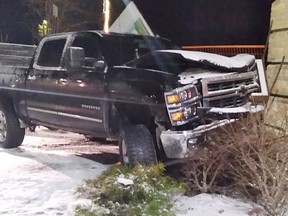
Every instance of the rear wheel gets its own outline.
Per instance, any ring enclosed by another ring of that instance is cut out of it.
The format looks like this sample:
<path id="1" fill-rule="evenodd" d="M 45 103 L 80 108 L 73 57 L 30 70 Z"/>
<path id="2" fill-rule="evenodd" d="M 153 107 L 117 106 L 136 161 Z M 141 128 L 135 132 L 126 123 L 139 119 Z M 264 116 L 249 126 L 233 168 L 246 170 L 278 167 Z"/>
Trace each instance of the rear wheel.
<path id="1" fill-rule="evenodd" d="M 120 158 L 122 165 L 126 166 L 130 166 L 132 167 L 138 164 L 145 165 L 149 165 L 157 163 L 157 159 L 156 155 L 155 148 L 152 136 L 148 129 L 143 125 L 136 125 L 134 126 L 127 126 L 123 128 L 120 134 L 119 138 L 119 142 Z"/>
<path id="2" fill-rule="evenodd" d="M 0 105 L 0 147 L 3 148 L 15 148 L 21 145 L 23 141 L 25 133 L 25 129 L 24 128 L 20 128 L 20 125 L 17 117 L 12 106 L 5 100 L 1 98 Z"/>

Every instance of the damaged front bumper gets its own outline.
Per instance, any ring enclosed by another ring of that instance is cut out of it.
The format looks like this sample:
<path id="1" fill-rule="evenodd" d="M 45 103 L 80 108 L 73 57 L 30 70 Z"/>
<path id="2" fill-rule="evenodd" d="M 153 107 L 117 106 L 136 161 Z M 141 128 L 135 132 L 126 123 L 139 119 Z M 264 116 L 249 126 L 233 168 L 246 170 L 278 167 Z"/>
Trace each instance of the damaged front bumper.
<path id="1" fill-rule="evenodd" d="M 227 116 L 225 117 L 233 116 L 233 118 L 229 118 L 218 120 L 216 120 L 211 123 L 203 125 L 199 125 L 199 126 L 191 130 L 179 131 L 173 131 L 171 130 L 163 131 L 160 136 L 163 147 L 167 157 L 170 158 L 183 158 L 192 153 L 195 148 L 197 144 L 201 143 L 201 139 L 205 133 L 214 129 L 218 128 L 236 121 L 238 119 L 234 117 L 238 115 L 252 113 L 256 113 L 260 112 L 264 110 L 264 105 L 251 105 L 251 102 L 244 105 L 245 106 L 230 108 L 205 108 L 205 115 L 209 116 L 218 115 Z"/>

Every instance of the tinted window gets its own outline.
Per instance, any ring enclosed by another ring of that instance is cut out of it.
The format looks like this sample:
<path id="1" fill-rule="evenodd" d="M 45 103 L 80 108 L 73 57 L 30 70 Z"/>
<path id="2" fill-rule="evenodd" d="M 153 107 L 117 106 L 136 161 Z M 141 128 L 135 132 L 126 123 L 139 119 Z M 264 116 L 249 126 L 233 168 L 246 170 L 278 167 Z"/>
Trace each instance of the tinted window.
<path id="1" fill-rule="evenodd" d="M 101 60 L 105 60 L 104 59 L 100 51 L 97 39 L 95 36 L 85 35 L 87 36 L 79 36 L 75 38 L 72 44 L 73 47 L 80 47 L 84 49 L 85 58 L 84 61 L 84 68 L 88 69 L 92 69 L 96 67 L 96 65 L 97 61 Z"/>
<path id="2" fill-rule="evenodd" d="M 118 35 L 104 35 L 103 39 L 103 53 L 109 65 L 121 65 L 128 62 L 141 56 L 149 53 L 156 50 L 171 49 L 181 49 L 173 44 L 168 40 L 152 37 L 142 36 L 128 35 L 124 36 Z"/>
<path id="3" fill-rule="evenodd" d="M 66 39 L 57 39 L 59 40 L 54 40 L 46 41 L 42 47 L 37 64 L 40 66 L 57 67 L 59 68 L 63 50 L 66 42 Z"/>
<path id="4" fill-rule="evenodd" d="M 89 57 L 98 58 L 100 57 L 100 52 L 99 50 L 97 41 L 95 37 L 88 37 L 90 36 L 85 37 L 81 36 L 83 37 L 76 37 L 74 41 L 73 42 L 72 46 L 75 47 L 81 47 L 83 48 L 85 53 L 85 57 Z"/>

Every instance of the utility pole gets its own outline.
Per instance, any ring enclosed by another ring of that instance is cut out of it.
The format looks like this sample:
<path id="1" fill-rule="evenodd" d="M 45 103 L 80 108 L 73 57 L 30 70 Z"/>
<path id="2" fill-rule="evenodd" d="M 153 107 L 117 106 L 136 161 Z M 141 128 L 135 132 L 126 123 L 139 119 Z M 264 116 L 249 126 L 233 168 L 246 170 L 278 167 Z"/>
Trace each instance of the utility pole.
<path id="1" fill-rule="evenodd" d="M 104 21 L 104 32 L 108 33 L 109 32 L 109 28 L 110 12 L 110 0 L 103 0 L 103 5 Z"/>
<path id="2" fill-rule="evenodd" d="M 53 20 L 53 33 L 57 33 L 58 31 L 58 7 L 54 4 L 52 4 L 52 8 Z"/>

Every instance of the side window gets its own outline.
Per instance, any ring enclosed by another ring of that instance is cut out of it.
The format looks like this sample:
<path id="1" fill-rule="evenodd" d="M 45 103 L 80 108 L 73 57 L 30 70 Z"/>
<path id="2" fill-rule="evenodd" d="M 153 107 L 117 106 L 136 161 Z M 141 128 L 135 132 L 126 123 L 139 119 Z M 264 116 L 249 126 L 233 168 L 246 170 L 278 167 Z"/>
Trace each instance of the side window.
<path id="1" fill-rule="evenodd" d="M 96 38 L 84 36 L 79 36 L 81 37 L 76 37 L 72 44 L 73 47 L 81 47 L 84 49 L 85 55 L 85 66 L 92 67 L 93 67 L 96 62 L 100 60 L 103 60 L 103 57 L 99 49 L 99 46 Z"/>
<path id="2" fill-rule="evenodd" d="M 66 42 L 66 39 L 56 39 L 58 40 L 54 40 L 46 41 L 42 47 L 40 53 L 37 63 L 37 65 L 41 66 L 54 67 L 59 67 L 62 55 L 63 50 Z"/>

